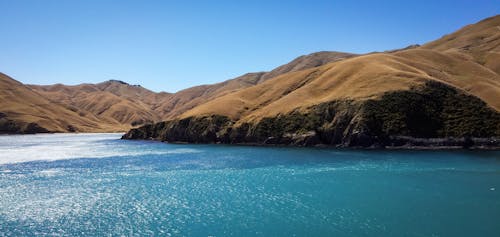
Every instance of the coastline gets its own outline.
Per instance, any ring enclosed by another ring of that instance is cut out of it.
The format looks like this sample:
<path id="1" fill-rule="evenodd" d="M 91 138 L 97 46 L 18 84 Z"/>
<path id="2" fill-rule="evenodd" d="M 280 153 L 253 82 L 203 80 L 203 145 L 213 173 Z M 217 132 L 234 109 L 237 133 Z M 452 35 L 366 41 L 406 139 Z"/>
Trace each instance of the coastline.
<path id="1" fill-rule="evenodd" d="M 470 138 L 475 143 L 467 145 L 454 143 L 454 145 L 446 144 L 442 144 L 443 141 L 451 139 L 454 141 L 461 140 L 465 141 L 469 138 L 411 138 L 420 141 L 418 142 L 427 141 L 424 145 L 418 145 L 406 143 L 402 145 L 383 145 L 377 144 L 370 146 L 349 146 L 345 144 L 325 144 L 321 143 L 315 144 L 302 145 L 287 143 L 289 144 L 281 143 L 268 143 L 246 142 L 233 143 L 211 142 L 202 143 L 200 142 L 169 141 L 151 138 L 139 139 L 135 139 L 125 138 L 125 134 L 121 139 L 126 140 L 149 141 L 160 142 L 164 143 L 186 145 L 190 144 L 211 145 L 243 146 L 258 147 L 283 147 L 308 148 L 343 149 L 366 150 L 484 150 L 494 150 L 492 151 L 500 150 L 500 138 Z M 438 144 L 435 140 L 441 141 Z M 436 143 L 431 143 L 432 140 Z"/>
<path id="2" fill-rule="evenodd" d="M 296 109 L 289 113 L 253 120 L 234 119 L 228 116 L 215 114 L 185 117 L 142 126 L 129 131 L 121 138 L 126 139 L 138 139 L 207 144 L 223 144 L 276 145 L 302 147 L 324 146 L 337 147 L 405 149 L 500 149 L 500 114 L 476 97 L 462 93 L 447 85 L 435 82 L 428 82 L 421 87 L 405 91 L 397 91 L 384 94 L 379 98 L 362 101 L 340 100 L 327 102 L 310 107 L 304 110 Z"/>
<path id="3" fill-rule="evenodd" d="M 184 145 L 193 144 L 203 144 L 218 145 L 239 146 L 262 147 L 284 147 L 307 148 L 343 149 L 366 150 L 495 150 L 493 151 L 500 150 L 500 138 L 421 138 L 404 137 L 405 139 L 413 141 L 418 141 L 418 145 L 414 143 L 405 143 L 402 145 L 384 145 L 376 144 L 369 146 L 349 146 L 345 144 L 325 144 L 321 143 L 313 144 L 272 143 L 246 142 L 231 143 L 213 142 L 199 143 L 201 142 L 169 141 L 151 138 L 135 139 L 125 138 L 126 132 L 48 132 L 46 133 L 2 133 L 0 136 L 14 136 L 37 135 L 81 135 L 104 134 L 123 134 L 121 139 L 126 140 L 150 141 Z M 469 139 L 474 143 L 466 146 L 462 143 Z M 454 144 L 450 144 L 451 140 Z"/>
<path id="4" fill-rule="evenodd" d="M 80 134 L 84 135 L 99 134 L 124 134 L 127 132 L 125 131 L 116 132 L 110 131 L 112 132 L 53 132 L 33 133 L 0 133 L 0 136 L 18 136 L 41 135 L 76 135 Z"/>

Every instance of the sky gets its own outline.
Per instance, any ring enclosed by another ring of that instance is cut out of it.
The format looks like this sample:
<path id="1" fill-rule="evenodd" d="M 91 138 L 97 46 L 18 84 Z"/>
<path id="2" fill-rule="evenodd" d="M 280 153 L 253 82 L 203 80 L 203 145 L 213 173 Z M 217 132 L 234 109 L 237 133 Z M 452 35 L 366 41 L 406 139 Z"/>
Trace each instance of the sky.
<path id="1" fill-rule="evenodd" d="M 215 1 L 91 0 L 0 0 L 0 71 L 24 83 L 31 84 L 50 84 L 61 83 L 71 85 L 82 83 L 96 83 L 111 79 L 121 80 L 133 84 L 138 84 L 151 90 L 173 92 L 196 85 L 220 82 L 249 72 L 268 71 L 299 56 L 319 51 L 336 51 L 358 53 L 389 50 L 432 41 L 461 27 L 500 13 L 500 2 L 493 0 L 391 1 L 387 0 L 369 1 L 347 1 L 283 0 Z"/>

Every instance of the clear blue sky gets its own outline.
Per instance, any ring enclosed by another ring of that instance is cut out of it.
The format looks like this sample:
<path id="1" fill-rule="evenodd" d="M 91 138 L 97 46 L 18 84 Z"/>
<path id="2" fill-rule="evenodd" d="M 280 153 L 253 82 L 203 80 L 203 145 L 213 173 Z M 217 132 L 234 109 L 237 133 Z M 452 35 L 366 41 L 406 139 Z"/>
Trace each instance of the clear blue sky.
<path id="1" fill-rule="evenodd" d="M 269 70 L 287 62 L 300 55 L 324 50 L 362 53 L 399 48 L 416 43 L 421 44 L 456 30 L 463 26 L 500 13 L 500 4 L 499 0 L 441 1 L 333 1 L 292 1 L 203 1 L 87 0 L 83 1 L 57 0 L 0 0 L 0 71 L 5 73 L 24 83 L 37 84 L 76 84 L 86 82 L 95 83 L 110 79 L 116 79 L 143 86 L 152 90 L 174 92 L 194 85 L 218 82 L 249 72 Z"/>

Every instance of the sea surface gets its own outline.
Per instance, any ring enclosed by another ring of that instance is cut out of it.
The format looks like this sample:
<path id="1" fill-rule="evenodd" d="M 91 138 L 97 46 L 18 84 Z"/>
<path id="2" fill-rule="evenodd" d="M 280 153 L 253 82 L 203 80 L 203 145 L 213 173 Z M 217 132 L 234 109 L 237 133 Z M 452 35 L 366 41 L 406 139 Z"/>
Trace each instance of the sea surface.
<path id="1" fill-rule="evenodd" d="M 122 134 L 48 134 L 38 135 L 0 136 L 0 236 L 496 236 L 500 236 L 500 151 L 394 151 L 253 147 L 217 145 L 184 145 L 145 141 L 128 141 L 119 139 Z"/>

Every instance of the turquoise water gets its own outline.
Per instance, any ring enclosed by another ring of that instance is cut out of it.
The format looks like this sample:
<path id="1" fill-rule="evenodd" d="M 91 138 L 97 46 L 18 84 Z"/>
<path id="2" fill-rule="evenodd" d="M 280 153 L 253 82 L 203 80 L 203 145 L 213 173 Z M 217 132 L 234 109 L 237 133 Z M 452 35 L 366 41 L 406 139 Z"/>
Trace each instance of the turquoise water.
<path id="1" fill-rule="evenodd" d="M 214 145 L 179 145 L 142 141 L 119 141 L 120 134 L 90 134 L 78 135 L 58 134 L 51 135 L 0 136 L 0 236 L 271 236 L 500 236 L 500 152 L 434 151 L 383 151 L 247 147 Z"/>

